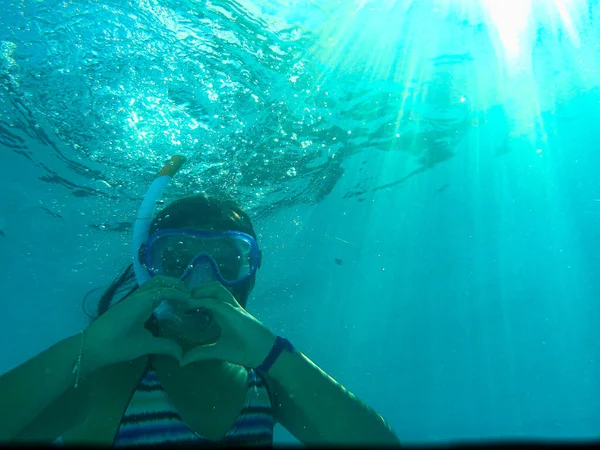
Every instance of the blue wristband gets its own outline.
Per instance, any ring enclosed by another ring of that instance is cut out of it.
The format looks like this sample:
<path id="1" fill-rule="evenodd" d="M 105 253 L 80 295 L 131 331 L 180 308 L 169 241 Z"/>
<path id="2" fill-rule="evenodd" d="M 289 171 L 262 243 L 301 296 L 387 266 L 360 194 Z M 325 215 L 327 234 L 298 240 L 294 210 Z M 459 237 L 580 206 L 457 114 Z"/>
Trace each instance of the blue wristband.
<path id="1" fill-rule="evenodd" d="M 272 348 L 270 352 L 265 359 L 256 369 L 257 370 L 266 374 L 272 366 L 280 355 L 284 350 L 288 350 L 290 352 L 294 352 L 294 347 L 287 339 L 277 336 Z"/>

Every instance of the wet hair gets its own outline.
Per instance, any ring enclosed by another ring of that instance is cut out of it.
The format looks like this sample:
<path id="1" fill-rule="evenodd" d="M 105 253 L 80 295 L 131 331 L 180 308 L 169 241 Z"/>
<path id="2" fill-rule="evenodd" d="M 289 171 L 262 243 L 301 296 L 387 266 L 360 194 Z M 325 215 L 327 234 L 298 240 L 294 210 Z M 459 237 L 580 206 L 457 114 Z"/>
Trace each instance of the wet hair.
<path id="1" fill-rule="evenodd" d="M 150 227 L 150 233 L 163 229 L 174 228 L 212 229 L 226 231 L 238 231 L 246 233 L 256 239 L 256 234 L 249 217 L 235 201 L 228 199 L 223 199 L 201 195 L 195 195 L 176 200 L 157 213 Z M 117 303 L 132 294 L 138 287 L 132 263 L 115 279 L 102 295 L 98 303 L 96 317 L 102 316 L 113 304 Z M 233 288 L 233 292 L 238 302 L 245 308 L 248 296 L 254 285 L 254 277 L 240 286 Z M 126 292 L 122 297 L 115 301 L 115 297 Z"/>

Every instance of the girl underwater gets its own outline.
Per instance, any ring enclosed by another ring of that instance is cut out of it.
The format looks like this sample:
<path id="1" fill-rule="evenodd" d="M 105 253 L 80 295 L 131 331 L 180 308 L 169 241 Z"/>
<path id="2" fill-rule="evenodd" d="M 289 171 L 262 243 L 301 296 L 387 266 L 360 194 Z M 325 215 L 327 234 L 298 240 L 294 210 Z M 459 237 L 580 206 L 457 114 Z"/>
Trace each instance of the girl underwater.
<path id="1" fill-rule="evenodd" d="M 159 196 L 185 160 L 174 156 L 154 181 L 140 209 L 134 228 L 134 261 L 103 295 L 98 306 L 98 318 L 85 330 L 58 343 L 0 377 L 0 441 L 8 442 L 86 443 L 119 446 L 183 443 L 218 443 L 246 445 L 273 445 L 273 426 L 278 422 L 303 444 L 399 444 L 398 439 L 383 418 L 339 384 L 283 338 L 275 335 L 245 309 L 262 257 L 250 218 L 237 204 L 197 195 L 174 201 L 155 216 L 154 209 Z M 128 286 L 133 286 L 120 300 L 113 299 Z"/>

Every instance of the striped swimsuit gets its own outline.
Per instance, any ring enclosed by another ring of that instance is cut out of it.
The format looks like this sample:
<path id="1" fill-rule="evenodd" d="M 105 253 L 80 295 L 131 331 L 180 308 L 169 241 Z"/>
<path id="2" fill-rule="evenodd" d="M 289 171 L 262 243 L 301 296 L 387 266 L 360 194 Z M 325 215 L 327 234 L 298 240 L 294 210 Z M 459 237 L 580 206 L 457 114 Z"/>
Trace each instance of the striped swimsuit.
<path id="1" fill-rule="evenodd" d="M 114 442 L 114 447 L 125 446 L 188 443 L 192 444 L 215 443 L 196 433 L 186 425 L 169 400 L 155 372 L 150 368 L 140 382 L 124 414 Z M 248 369 L 248 391 L 244 406 L 234 425 L 224 437 L 217 442 L 224 444 L 239 445 L 272 445 L 274 424 L 269 394 L 264 380 L 252 369 Z"/>

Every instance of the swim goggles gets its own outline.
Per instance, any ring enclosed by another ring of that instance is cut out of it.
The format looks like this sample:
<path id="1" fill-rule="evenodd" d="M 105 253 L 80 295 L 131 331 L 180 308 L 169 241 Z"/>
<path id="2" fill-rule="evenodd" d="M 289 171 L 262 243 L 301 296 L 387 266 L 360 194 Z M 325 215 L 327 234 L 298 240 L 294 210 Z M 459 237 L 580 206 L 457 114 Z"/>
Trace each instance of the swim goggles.
<path id="1" fill-rule="evenodd" d="M 239 286 L 254 276 L 261 263 L 261 253 L 254 238 L 246 233 L 235 231 L 202 231 L 186 229 L 162 229 L 150 235 L 143 249 L 143 257 L 144 265 L 151 277 L 161 275 L 181 279 L 190 287 L 212 281 L 218 281 L 227 287 Z"/>

